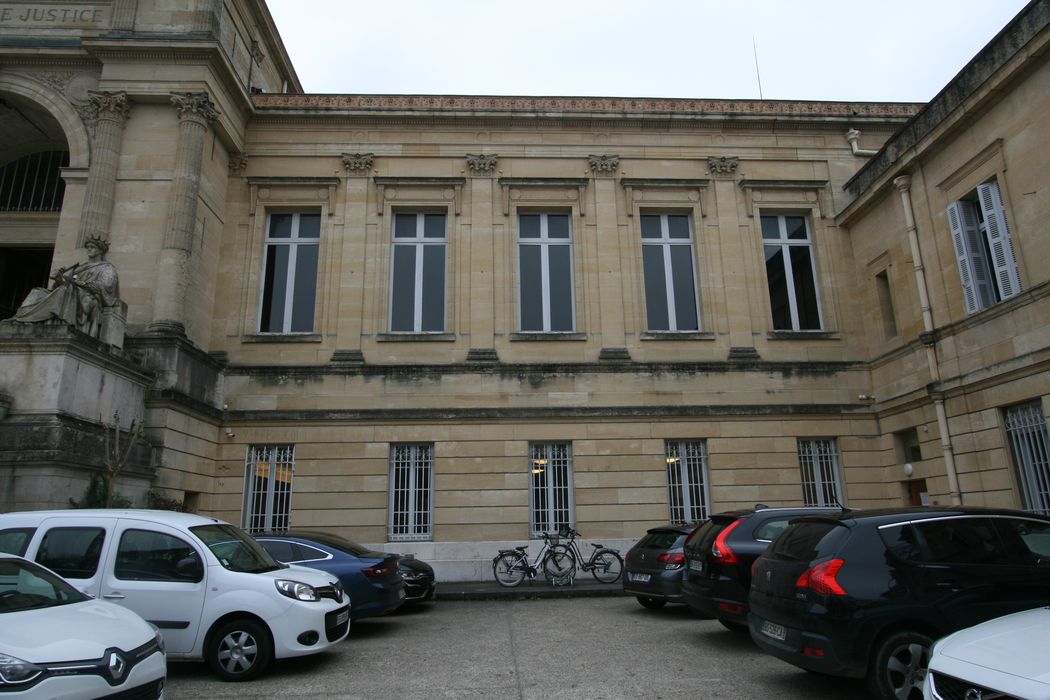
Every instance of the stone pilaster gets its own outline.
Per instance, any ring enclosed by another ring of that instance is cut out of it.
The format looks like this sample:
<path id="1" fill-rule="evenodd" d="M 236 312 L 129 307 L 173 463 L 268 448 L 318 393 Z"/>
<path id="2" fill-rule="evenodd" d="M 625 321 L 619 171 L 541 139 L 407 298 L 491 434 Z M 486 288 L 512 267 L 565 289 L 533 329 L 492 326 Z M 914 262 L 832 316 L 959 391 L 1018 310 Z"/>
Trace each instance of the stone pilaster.
<path id="1" fill-rule="evenodd" d="M 130 108 L 126 93 L 90 92 L 89 98 L 95 124 L 95 132 L 92 144 L 92 155 L 88 173 L 77 241 L 78 248 L 90 237 L 109 238 L 115 191 L 117 170 L 124 126 L 130 114 Z"/>
<path id="2" fill-rule="evenodd" d="M 185 297 L 189 272 L 189 259 L 196 222 L 204 144 L 209 125 L 220 117 L 206 92 L 195 93 L 173 93 L 171 99 L 179 114 L 178 138 L 168 216 L 168 226 L 159 260 L 153 319 L 148 329 L 152 332 L 185 334 Z"/>

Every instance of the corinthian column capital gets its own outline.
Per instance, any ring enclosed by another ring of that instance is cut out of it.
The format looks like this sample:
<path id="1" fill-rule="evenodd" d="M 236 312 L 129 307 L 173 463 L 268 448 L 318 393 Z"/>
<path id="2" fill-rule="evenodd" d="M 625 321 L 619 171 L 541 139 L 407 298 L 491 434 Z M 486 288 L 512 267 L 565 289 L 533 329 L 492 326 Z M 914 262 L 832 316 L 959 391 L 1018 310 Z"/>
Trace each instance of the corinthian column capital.
<path id="1" fill-rule="evenodd" d="M 107 119 L 119 122 L 122 126 L 130 115 L 130 106 L 126 92 L 89 91 L 88 95 L 91 107 L 97 119 Z"/>
<path id="2" fill-rule="evenodd" d="M 204 124 L 209 124 L 217 120 L 220 115 L 206 92 L 187 92 L 185 93 L 171 93 L 171 102 L 176 107 L 180 120 L 192 119 Z"/>

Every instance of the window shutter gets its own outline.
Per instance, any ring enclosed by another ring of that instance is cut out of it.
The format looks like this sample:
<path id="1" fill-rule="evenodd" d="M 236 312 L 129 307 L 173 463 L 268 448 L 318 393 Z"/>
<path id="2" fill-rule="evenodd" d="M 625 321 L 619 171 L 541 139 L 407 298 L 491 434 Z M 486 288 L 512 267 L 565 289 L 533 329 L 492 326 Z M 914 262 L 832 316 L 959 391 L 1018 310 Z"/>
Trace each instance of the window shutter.
<path id="1" fill-rule="evenodd" d="M 950 204 L 947 211 L 962 285 L 965 307 L 968 314 L 975 313 L 986 305 L 991 296 L 980 289 L 982 283 L 986 288 L 989 281 L 987 272 L 984 268 L 984 259 L 979 250 L 979 230 L 972 204 L 964 201 L 957 201 Z"/>
<path id="2" fill-rule="evenodd" d="M 993 180 L 977 187 L 979 201 L 985 222 L 989 247 L 991 252 L 992 261 L 1001 296 L 1005 300 L 1020 292 L 1022 288 L 1018 273 L 1015 255 L 999 188 L 997 181 Z"/>

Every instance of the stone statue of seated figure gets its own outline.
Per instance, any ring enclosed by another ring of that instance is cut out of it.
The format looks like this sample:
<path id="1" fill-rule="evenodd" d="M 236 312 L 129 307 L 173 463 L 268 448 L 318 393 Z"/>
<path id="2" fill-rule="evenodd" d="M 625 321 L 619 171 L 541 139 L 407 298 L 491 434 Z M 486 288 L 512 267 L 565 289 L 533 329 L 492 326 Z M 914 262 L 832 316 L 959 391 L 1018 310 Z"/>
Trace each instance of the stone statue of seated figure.
<path id="1" fill-rule="evenodd" d="M 109 248 L 109 243 L 102 238 L 92 237 L 85 244 L 88 261 L 57 270 L 51 277 L 54 281 L 51 289 L 37 288 L 32 289 L 13 317 L 4 323 L 32 324 L 37 323 L 65 323 L 89 335 L 119 347 L 123 346 L 123 328 L 119 329 L 119 338 L 105 326 L 115 317 L 122 327 L 125 318 L 124 305 L 120 302 L 118 276 L 115 266 L 103 259 Z"/>

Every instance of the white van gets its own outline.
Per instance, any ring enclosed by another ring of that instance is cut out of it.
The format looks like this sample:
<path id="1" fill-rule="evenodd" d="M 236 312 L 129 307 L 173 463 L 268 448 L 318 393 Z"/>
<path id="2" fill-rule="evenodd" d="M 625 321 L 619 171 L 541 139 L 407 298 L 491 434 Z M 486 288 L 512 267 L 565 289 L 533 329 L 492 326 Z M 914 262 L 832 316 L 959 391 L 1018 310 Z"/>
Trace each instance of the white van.
<path id="1" fill-rule="evenodd" d="M 247 534 L 226 522 L 202 516 L 168 511 L 83 509 L 0 514 L 0 551 L 20 555 L 57 572 L 88 595 L 120 604 L 134 611 L 161 630 L 169 659 L 204 659 L 221 679 L 235 681 L 257 678 L 274 659 L 317 653 L 345 638 L 349 630 L 349 601 L 335 577 L 315 569 L 279 564 Z"/>

